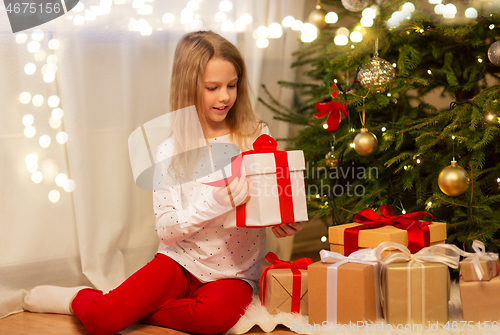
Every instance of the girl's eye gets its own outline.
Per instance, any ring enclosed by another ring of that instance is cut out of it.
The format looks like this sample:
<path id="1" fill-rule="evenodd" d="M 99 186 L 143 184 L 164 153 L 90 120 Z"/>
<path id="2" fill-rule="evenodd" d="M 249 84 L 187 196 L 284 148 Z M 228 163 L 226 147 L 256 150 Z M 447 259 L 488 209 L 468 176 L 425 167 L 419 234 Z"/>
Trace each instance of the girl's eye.
<path id="1" fill-rule="evenodd" d="M 235 85 L 230 85 L 227 87 L 234 88 L 237 86 Z"/>
<path id="2" fill-rule="evenodd" d="M 215 91 L 216 89 L 216 87 L 208 87 L 206 88 L 210 91 Z"/>

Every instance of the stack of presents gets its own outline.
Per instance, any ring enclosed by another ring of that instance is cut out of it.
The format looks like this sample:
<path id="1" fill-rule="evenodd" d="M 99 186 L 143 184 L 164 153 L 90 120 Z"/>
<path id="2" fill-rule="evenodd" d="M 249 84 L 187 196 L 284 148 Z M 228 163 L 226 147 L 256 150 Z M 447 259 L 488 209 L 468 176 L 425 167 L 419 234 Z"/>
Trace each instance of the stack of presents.
<path id="1" fill-rule="evenodd" d="M 393 217 L 389 206 L 384 206 L 379 210 L 384 214 L 380 215 L 369 209 L 356 214 L 357 221 L 362 221 L 368 212 L 376 221 L 329 227 L 330 250 L 320 250 L 320 261 L 314 263 L 309 259 L 303 258 L 293 262 L 283 262 L 270 252 L 266 257 L 268 261 L 261 264 L 261 301 L 270 313 L 293 312 L 308 315 L 310 325 L 327 323 L 344 324 L 375 321 L 382 318 L 387 323 L 396 325 L 437 323 L 444 326 L 448 321 L 448 302 L 450 298 L 450 268 L 460 268 L 459 286 L 463 310 L 463 319 L 467 321 L 500 321 L 500 283 L 498 254 L 486 252 L 480 240 L 473 243 L 474 253 L 465 252 L 453 245 L 446 244 L 446 223 L 409 219 L 413 214 Z M 407 225 L 408 230 L 396 227 L 402 222 Z M 372 227 L 374 222 L 379 223 L 380 227 Z M 420 229 L 414 229 L 411 225 L 417 225 Z M 422 243 L 417 242 L 423 236 Z"/>
<path id="2" fill-rule="evenodd" d="M 460 268 L 459 286 L 464 321 L 498 321 L 500 317 L 500 283 L 498 254 L 487 252 L 481 241 L 474 241 L 472 253 L 463 251 L 454 245 L 446 244 L 446 223 L 434 222 L 432 215 L 426 212 L 416 212 L 394 216 L 390 206 L 381 206 L 378 213 L 371 209 L 365 209 L 355 215 L 355 223 L 329 227 L 330 250 L 320 251 L 321 261 L 313 263 L 310 259 L 302 258 L 292 263 L 280 260 L 271 252 L 266 257 L 267 261 L 261 264 L 260 296 L 262 303 L 270 313 L 287 312 L 308 314 L 310 324 L 344 324 L 375 321 L 382 318 L 389 324 L 436 324 L 445 325 L 448 321 L 448 302 L 450 298 L 450 268 Z M 305 168 L 303 153 L 299 151 L 286 152 L 277 150 L 275 140 L 263 134 L 254 144 L 254 150 L 243 155 L 243 165 L 250 185 L 249 191 L 252 196 L 243 211 L 239 209 L 238 227 L 254 227 L 308 220 L 303 172 Z M 258 213 L 273 213 L 270 221 Z"/>

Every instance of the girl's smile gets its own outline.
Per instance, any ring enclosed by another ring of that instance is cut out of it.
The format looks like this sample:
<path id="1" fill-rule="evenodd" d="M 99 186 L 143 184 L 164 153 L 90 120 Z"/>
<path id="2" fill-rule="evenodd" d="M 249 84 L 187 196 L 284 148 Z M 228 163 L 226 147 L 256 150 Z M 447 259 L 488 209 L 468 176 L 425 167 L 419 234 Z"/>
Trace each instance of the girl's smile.
<path id="1" fill-rule="evenodd" d="M 223 114 L 227 113 L 229 110 L 229 106 L 223 106 L 221 107 L 212 107 L 216 110 L 215 111 L 220 113 Z"/>

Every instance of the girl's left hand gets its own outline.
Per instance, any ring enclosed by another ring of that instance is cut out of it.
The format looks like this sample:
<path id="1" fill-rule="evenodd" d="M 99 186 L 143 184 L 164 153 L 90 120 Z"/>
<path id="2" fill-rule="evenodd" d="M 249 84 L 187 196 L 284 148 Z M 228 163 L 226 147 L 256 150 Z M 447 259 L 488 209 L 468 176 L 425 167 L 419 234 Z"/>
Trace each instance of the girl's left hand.
<path id="1" fill-rule="evenodd" d="M 291 236 L 302 230 L 303 226 L 302 222 L 295 222 L 293 223 L 283 224 L 281 225 L 272 227 L 272 230 L 274 234 L 277 238 L 288 237 L 286 236 Z"/>

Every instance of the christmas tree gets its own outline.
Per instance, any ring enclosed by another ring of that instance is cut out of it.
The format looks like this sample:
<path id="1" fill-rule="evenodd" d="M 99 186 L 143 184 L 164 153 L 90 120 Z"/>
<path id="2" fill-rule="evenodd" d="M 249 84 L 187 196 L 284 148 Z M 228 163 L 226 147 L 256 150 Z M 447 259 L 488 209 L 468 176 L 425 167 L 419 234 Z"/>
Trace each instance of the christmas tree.
<path id="1" fill-rule="evenodd" d="M 366 0 L 321 0 L 321 6 L 335 8 L 341 17 L 348 15 L 357 18 L 348 31 L 364 33 L 360 42 L 347 42 L 339 25 L 328 25 L 319 31 L 317 38 L 296 52 L 298 59 L 292 66 L 308 66 L 306 82 L 282 82 L 278 84 L 294 89 L 302 98 L 295 109 L 286 109 L 269 95 L 259 100 L 276 114 L 276 118 L 299 126 L 298 134 L 289 140 L 289 149 L 303 149 L 307 161 L 306 186 L 310 216 L 320 216 L 325 223 L 334 225 L 352 222 L 354 214 L 366 208 L 378 209 L 380 205 L 391 205 L 395 215 L 425 210 L 433 215 L 433 220 L 447 222 L 448 242 L 470 250 L 470 244 L 476 239 L 483 241 L 490 252 L 500 250 L 500 122 L 498 72 L 500 72 L 500 17 L 500 1 L 453 1 L 438 5 L 429 1 L 379 1 L 371 4 Z M 358 20 L 373 20 L 372 27 L 363 27 Z M 429 94 L 440 95 L 440 107 Z"/>

